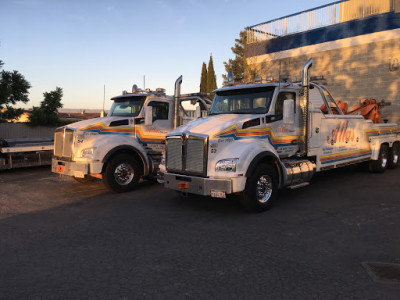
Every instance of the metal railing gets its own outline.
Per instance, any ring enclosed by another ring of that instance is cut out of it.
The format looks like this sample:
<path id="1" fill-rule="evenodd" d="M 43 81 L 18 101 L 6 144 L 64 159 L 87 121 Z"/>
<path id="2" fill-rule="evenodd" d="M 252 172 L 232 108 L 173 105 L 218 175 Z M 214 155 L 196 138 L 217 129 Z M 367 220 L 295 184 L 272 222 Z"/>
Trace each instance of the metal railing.
<path id="1" fill-rule="evenodd" d="M 392 11 L 394 7 L 394 0 L 341 0 L 322 6 L 290 15 L 246 28 L 247 32 L 247 44 L 249 44 L 310 30 L 352 20 L 366 17 L 372 15 L 386 13 Z"/>

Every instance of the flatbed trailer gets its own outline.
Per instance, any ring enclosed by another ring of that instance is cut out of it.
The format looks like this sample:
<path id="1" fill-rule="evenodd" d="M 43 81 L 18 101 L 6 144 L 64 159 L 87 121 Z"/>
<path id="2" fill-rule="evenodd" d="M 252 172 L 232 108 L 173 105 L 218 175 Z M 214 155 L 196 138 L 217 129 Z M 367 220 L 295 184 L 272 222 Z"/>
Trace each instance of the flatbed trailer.
<path id="1" fill-rule="evenodd" d="M 53 139 L 43 138 L 24 138 L 20 139 L 0 139 L 0 170 L 10 169 L 22 167 L 38 166 L 47 165 L 51 165 L 51 162 L 54 145 Z"/>

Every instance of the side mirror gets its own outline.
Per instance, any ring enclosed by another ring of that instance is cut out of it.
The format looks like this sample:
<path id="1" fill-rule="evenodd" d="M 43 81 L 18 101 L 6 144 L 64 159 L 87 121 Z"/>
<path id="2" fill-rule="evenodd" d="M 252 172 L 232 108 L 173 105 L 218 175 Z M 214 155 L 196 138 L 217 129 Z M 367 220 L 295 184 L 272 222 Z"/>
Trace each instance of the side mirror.
<path id="1" fill-rule="evenodd" d="M 153 123 L 153 107 L 151 106 L 147 106 L 145 109 L 145 125 L 148 126 L 152 125 Z"/>
<path id="2" fill-rule="evenodd" d="M 294 123 L 294 100 L 292 99 L 288 99 L 284 101 L 283 106 L 283 123 L 286 125 L 293 125 Z"/>
<path id="3" fill-rule="evenodd" d="M 198 106 L 197 105 L 195 113 L 195 117 L 196 119 L 201 118 L 201 108 L 202 107 Z"/>

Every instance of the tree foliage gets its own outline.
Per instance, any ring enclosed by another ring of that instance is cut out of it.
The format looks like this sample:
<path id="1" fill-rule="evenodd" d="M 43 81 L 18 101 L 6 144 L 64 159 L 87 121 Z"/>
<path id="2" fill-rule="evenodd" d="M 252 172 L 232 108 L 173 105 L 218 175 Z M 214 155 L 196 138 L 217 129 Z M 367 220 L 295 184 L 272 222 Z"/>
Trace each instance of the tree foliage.
<path id="1" fill-rule="evenodd" d="M 61 102 L 63 95 L 62 87 L 57 87 L 54 91 L 44 93 L 44 100 L 41 102 L 40 107 L 33 107 L 32 112 L 29 119 L 31 125 L 34 126 L 40 125 L 47 126 L 57 126 L 59 121 L 57 113 L 58 108 L 62 108 L 64 106 Z"/>
<path id="2" fill-rule="evenodd" d="M 28 91 L 31 87 L 30 83 L 26 80 L 22 74 L 15 70 L 11 72 L 9 71 L 2 70 L 0 76 L 0 122 L 4 122 L 11 121 L 18 118 L 23 112 L 23 109 L 11 107 L 19 102 L 26 103 L 29 101 L 28 96 L 29 92 Z M 3 63 L 0 59 L 0 70 L 5 63 Z"/>
<path id="3" fill-rule="evenodd" d="M 203 62 L 201 74 L 200 87 L 200 92 L 203 93 L 207 93 L 207 67 L 205 62 Z"/>
<path id="4" fill-rule="evenodd" d="M 214 98 L 214 95 L 213 90 L 217 89 L 216 77 L 213 64 L 213 59 L 211 54 L 210 56 L 207 73 L 207 92 L 209 95 L 211 100 L 212 99 Z"/>
<path id="5" fill-rule="evenodd" d="M 249 68 L 246 62 L 245 52 L 246 42 L 247 35 L 245 30 L 240 32 L 238 39 L 235 39 L 235 45 L 231 49 L 236 58 L 232 59 L 229 59 L 228 62 L 224 62 L 226 72 L 232 71 L 234 81 L 240 82 L 244 80 L 247 72 L 249 72 Z M 226 75 L 222 75 L 225 81 L 227 80 Z"/>

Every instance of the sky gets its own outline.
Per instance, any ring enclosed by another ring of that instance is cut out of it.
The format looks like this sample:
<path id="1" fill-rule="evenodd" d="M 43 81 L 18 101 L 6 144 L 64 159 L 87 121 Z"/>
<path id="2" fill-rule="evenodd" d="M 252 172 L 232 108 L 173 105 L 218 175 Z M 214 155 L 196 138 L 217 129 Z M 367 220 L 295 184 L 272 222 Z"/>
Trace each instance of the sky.
<path id="1" fill-rule="evenodd" d="M 190 93 L 199 91 L 202 62 L 208 63 L 212 53 L 218 88 L 222 83 L 222 76 L 225 72 L 223 62 L 235 57 L 231 50 L 240 31 L 246 27 L 333 2 L 334 1 L 300 0 L 277 1 L 273 0 L 149 0 L 108 0 L 0 0 L 0 59 L 4 64 L 3 69 L 7 71 L 18 70 L 31 84 L 29 102 L 17 107 L 29 108 L 40 105 L 44 92 L 49 92 L 60 86 L 64 93 L 62 100 L 65 109 L 102 109 L 105 94 L 105 110 L 111 106 L 110 98 L 121 94 L 123 90 L 131 91 L 133 83 L 154 90 L 159 87 L 165 88 L 168 94 L 173 95 L 175 79 L 183 75 L 182 93 Z"/>

